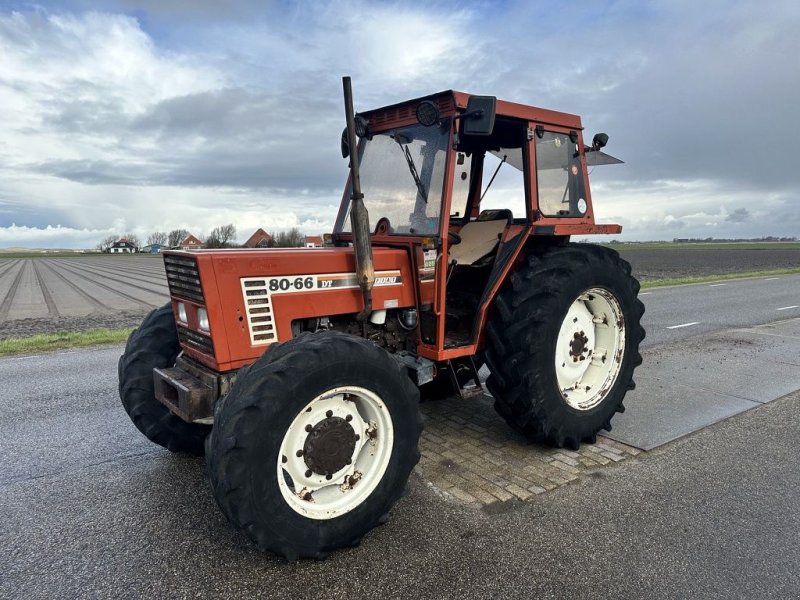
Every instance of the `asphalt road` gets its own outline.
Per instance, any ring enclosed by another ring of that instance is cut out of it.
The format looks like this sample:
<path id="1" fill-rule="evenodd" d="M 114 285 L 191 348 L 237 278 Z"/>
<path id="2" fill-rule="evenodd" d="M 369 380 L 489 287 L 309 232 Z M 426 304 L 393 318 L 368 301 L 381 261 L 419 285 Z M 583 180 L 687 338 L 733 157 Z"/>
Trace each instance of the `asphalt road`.
<path id="1" fill-rule="evenodd" d="M 794 598 L 799 587 L 800 471 L 796 442 L 800 419 L 800 394 L 795 394 L 584 478 L 528 502 L 502 504 L 498 511 L 464 508 L 441 497 L 417 475 L 412 476 L 411 494 L 396 506 L 387 525 L 371 533 L 358 548 L 337 552 L 325 562 L 286 563 L 258 552 L 226 523 L 211 497 L 203 460 L 174 455 L 148 443 L 133 427 L 116 400 L 114 373 L 119 347 L 0 360 L 0 456 L 3 468 L 0 478 L 0 598 L 81 598 L 202 597 L 345 598 L 378 596 L 388 598 L 562 598 L 595 596 L 613 598 Z"/>
<path id="2" fill-rule="evenodd" d="M 640 297 L 646 308 L 643 323 L 647 333 L 643 347 L 674 342 L 692 336 L 728 328 L 756 326 L 775 321 L 800 316 L 800 275 L 784 275 L 670 287 L 645 289 L 640 292 Z"/>
<path id="3" fill-rule="evenodd" d="M 489 511 L 462 507 L 443 498 L 415 473 L 410 495 L 397 505 L 388 524 L 367 536 L 359 548 L 338 552 L 325 562 L 286 563 L 260 553 L 226 523 L 211 497 L 203 460 L 171 454 L 149 443 L 133 426 L 119 405 L 116 389 L 116 361 L 120 347 L 0 359 L 0 598 L 145 597 L 221 597 L 330 598 L 368 596 L 423 598 L 475 598 L 496 597 L 555 598 L 593 596 L 616 598 L 794 598 L 800 586 L 800 464 L 796 442 L 800 419 L 800 393 L 793 394 L 616 465 L 524 503 L 507 503 Z M 655 290 L 643 297 L 647 305 L 648 344 L 666 344 L 729 325 L 753 325 L 798 315 L 781 307 L 795 304 L 800 276 L 731 282 L 723 286 L 698 285 Z M 675 329 L 668 327 L 694 321 L 699 324 Z"/>

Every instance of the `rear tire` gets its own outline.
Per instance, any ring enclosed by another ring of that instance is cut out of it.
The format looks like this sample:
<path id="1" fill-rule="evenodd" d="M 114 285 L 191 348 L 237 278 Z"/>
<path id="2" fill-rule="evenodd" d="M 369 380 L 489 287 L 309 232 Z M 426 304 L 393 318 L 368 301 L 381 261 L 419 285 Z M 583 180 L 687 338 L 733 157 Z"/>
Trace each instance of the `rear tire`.
<path id="1" fill-rule="evenodd" d="M 495 299 L 493 317 L 486 329 L 487 346 L 486 357 L 491 373 L 486 385 L 494 396 L 496 410 L 514 428 L 534 441 L 576 449 L 581 442 L 595 442 L 598 431 L 611 428 L 610 422 L 615 413 L 624 411 L 623 400 L 627 391 L 634 388 L 633 371 L 641 362 L 639 346 L 645 334 L 640 322 L 645 307 L 637 298 L 639 283 L 631 274 L 631 266 L 612 249 L 588 244 L 567 245 L 534 251 L 527 259 L 526 264 L 511 275 L 509 284 Z"/>
<path id="2" fill-rule="evenodd" d="M 419 459 L 418 442 L 422 426 L 416 387 L 390 355 L 367 340 L 336 332 L 305 333 L 268 351 L 246 371 L 240 373 L 227 396 L 218 402 L 214 428 L 207 442 L 207 458 L 214 497 L 228 520 L 243 532 L 260 548 L 291 560 L 303 557 L 323 558 L 337 548 L 356 545 L 369 530 L 384 522 L 391 507 L 402 496 L 412 469 Z"/>
<path id="3" fill-rule="evenodd" d="M 140 326 L 129 335 L 125 350 L 118 363 L 119 393 L 124 408 L 136 427 L 150 440 L 173 452 L 184 452 L 199 456 L 203 455 L 205 438 L 211 429 L 210 426 L 188 423 L 171 413 L 155 396 L 153 374 L 153 368 L 173 367 L 180 350 L 176 327 L 171 305 L 167 304 L 147 315 Z"/>

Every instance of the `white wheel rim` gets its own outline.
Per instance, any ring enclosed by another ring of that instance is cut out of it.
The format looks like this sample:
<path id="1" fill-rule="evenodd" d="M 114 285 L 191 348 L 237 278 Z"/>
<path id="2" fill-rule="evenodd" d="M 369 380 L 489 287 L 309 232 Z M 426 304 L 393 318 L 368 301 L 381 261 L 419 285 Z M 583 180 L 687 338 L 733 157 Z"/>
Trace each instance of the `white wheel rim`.
<path id="1" fill-rule="evenodd" d="M 278 483 L 283 498 L 292 509 L 305 517 L 321 520 L 333 519 L 350 511 L 362 504 L 382 480 L 391 457 L 394 438 L 392 419 L 386 405 L 376 393 L 361 387 L 349 386 L 333 388 L 316 397 L 299 412 L 285 434 L 277 460 Z M 346 456 L 349 461 L 333 473 L 321 474 L 317 461 L 330 460 L 331 453 L 324 450 L 334 448 L 337 456 Z M 313 432 L 319 431 L 323 423 L 337 427 L 337 435 L 328 434 L 324 441 L 328 444 L 309 445 Z M 337 444 L 342 440 L 349 441 L 351 436 L 358 436 L 351 452 L 348 444 Z M 309 449 L 308 455 L 303 454 L 304 449 Z M 308 460 L 316 470 L 311 470 Z"/>
<path id="2" fill-rule="evenodd" d="M 591 410 L 603 401 L 615 383 L 621 369 L 625 345 L 625 322 L 619 302 L 610 291 L 602 288 L 591 288 L 581 293 L 570 306 L 559 330 L 556 346 L 555 359 L 557 381 L 562 397 L 569 406 L 578 410 Z"/>

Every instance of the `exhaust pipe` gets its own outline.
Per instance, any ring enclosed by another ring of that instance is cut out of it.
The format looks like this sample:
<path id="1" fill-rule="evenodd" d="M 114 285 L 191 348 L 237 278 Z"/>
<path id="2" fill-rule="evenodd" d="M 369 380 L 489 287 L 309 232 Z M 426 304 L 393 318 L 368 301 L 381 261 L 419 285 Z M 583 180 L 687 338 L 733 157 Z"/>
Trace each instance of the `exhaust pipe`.
<path id="1" fill-rule="evenodd" d="M 364 309 L 356 316 L 357 320 L 363 322 L 369 317 L 372 311 L 372 290 L 375 278 L 368 213 L 363 201 L 363 195 L 361 191 L 353 105 L 351 83 L 350 77 L 344 76 L 343 83 L 348 142 L 350 159 L 351 185 L 352 190 L 351 197 L 350 219 L 355 253 L 355 262 L 357 279 L 364 298 Z"/>

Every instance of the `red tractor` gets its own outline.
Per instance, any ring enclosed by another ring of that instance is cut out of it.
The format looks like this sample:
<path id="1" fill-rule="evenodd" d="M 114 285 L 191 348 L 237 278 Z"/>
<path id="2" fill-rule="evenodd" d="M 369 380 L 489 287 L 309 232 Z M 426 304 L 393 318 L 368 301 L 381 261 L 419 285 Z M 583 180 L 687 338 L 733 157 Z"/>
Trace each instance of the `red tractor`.
<path id="1" fill-rule="evenodd" d="M 620 233 L 620 225 L 595 224 L 586 166 L 621 162 L 601 152 L 608 136 L 599 133 L 587 147 L 579 116 L 450 91 L 353 115 L 349 78 L 344 80 L 347 127 L 342 137 L 342 154 L 350 159 L 350 173 L 329 247 L 165 252 L 164 261 L 172 302 L 150 314 L 131 335 L 119 363 L 119 389 L 123 405 L 140 432 L 171 451 L 206 455 L 214 497 L 227 518 L 261 548 L 289 558 L 326 556 L 331 550 L 354 544 L 384 519 L 401 494 L 419 457 L 418 442 L 422 428 L 418 398 L 446 389 L 463 394 L 483 390 L 477 371 L 485 364 L 491 372 L 486 383 L 498 413 L 515 429 L 537 442 L 571 448 L 594 441 L 622 406 L 640 356 L 642 305 L 630 266 L 608 247 L 570 242 L 570 236 Z"/>

